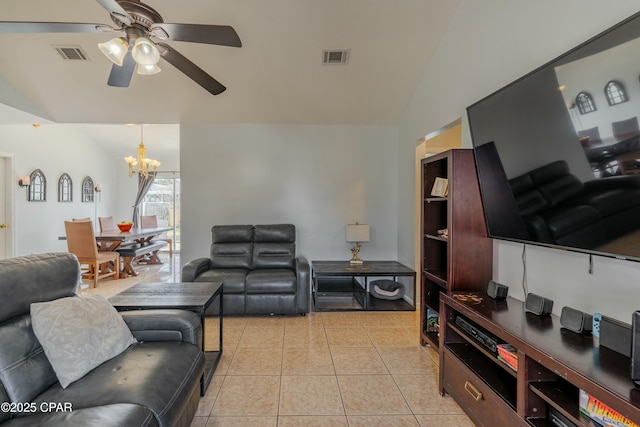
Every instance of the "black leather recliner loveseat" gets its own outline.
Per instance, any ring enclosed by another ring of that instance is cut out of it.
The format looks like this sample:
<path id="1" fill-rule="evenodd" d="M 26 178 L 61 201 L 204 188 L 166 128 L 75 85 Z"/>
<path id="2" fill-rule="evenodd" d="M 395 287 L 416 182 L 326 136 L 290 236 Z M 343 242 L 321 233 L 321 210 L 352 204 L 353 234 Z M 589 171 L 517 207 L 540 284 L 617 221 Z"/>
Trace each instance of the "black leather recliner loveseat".
<path id="1" fill-rule="evenodd" d="M 539 242 L 572 246 L 587 249 L 597 249 L 600 245 L 640 228 L 640 176 L 632 175 L 609 177 L 582 182 L 570 172 L 566 161 L 559 160 L 535 169 L 509 180 L 518 208 L 531 238 Z"/>
<path id="2" fill-rule="evenodd" d="M 103 427 L 138 426 L 189 426 L 197 409 L 200 396 L 200 380 L 204 371 L 205 359 L 201 347 L 202 331 L 199 317 L 195 313 L 182 310 L 150 310 L 121 313 L 127 326 L 139 342 L 131 345 L 118 355 L 103 363 L 63 389 L 53 368 L 32 326 L 31 304 L 57 300 L 62 298 L 75 296 L 80 276 L 80 266 L 75 256 L 67 253 L 51 253 L 0 260 L 0 405 L 0 425 L 9 427 L 26 426 L 99 426 Z"/>
<path id="3" fill-rule="evenodd" d="M 267 225 L 218 225 L 212 227 L 212 241 L 210 257 L 194 259 L 183 266 L 182 275 L 182 282 L 222 282 L 224 290 L 223 299 L 223 311 L 225 315 L 303 314 L 310 312 L 310 267 L 306 258 L 296 255 L 295 241 L 296 237 L 295 225 L 289 224 L 271 224 Z M 208 314 L 217 314 L 219 304 L 213 303 L 208 310 Z"/>

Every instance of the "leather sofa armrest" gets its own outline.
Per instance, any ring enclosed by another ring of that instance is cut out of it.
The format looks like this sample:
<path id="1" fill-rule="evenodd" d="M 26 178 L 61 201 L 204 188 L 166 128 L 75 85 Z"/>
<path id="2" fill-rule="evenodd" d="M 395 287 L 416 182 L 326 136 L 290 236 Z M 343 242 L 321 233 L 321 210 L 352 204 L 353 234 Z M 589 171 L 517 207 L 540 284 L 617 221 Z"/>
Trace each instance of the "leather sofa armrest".
<path id="1" fill-rule="evenodd" d="M 305 257 L 299 256 L 296 260 L 297 287 L 296 296 L 297 311 L 302 314 L 310 312 L 310 265 L 308 261 Z"/>
<path id="2" fill-rule="evenodd" d="M 39 412 L 24 416 L 15 417 L 0 423 L 4 427 L 31 427 L 36 426 L 59 427 L 84 427 L 92 425 L 127 426 L 136 426 L 157 427 L 158 423 L 151 410 L 144 406 L 132 403 L 115 403 L 83 408 L 76 408 L 71 401 L 58 403 L 50 402 L 43 402 L 37 405 L 38 410 L 41 404 L 48 409 L 50 404 L 62 405 L 60 410 L 57 405 L 48 412 Z"/>
<path id="3" fill-rule="evenodd" d="M 182 282 L 194 282 L 198 275 L 211 268 L 211 262 L 210 258 L 199 258 L 188 262 L 183 266 L 182 271 L 182 276 L 181 278 Z"/>
<path id="4" fill-rule="evenodd" d="M 136 339 L 140 341 L 178 341 L 190 343 L 202 348 L 202 326 L 200 317 L 195 313 L 187 310 L 169 309 L 160 309 L 156 310 L 136 310 L 120 312 L 125 322 Z"/>
<path id="5" fill-rule="evenodd" d="M 531 215 L 523 218 L 525 222 L 526 228 L 530 235 L 529 237 L 536 241 L 544 243 L 556 243 L 550 234 L 547 226 L 545 221 L 539 216 Z"/>
<path id="6" fill-rule="evenodd" d="M 584 183 L 585 190 L 590 191 L 597 191 L 626 188 L 640 188 L 640 175 L 622 175 L 620 176 L 614 176 L 592 180 Z"/>

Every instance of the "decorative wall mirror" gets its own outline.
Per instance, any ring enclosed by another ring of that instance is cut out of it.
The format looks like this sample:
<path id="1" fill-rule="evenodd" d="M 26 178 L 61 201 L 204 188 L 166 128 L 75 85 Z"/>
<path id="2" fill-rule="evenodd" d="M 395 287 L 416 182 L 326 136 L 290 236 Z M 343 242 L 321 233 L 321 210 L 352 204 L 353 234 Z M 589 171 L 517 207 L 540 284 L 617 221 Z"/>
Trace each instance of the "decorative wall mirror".
<path id="1" fill-rule="evenodd" d="M 46 179 L 44 173 L 39 169 L 35 169 L 30 175 L 30 183 L 28 195 L 28 201 L 46 201 Z"/>
<path id="2" fill-rule="evenodd" d="M 82 182 L 82 202 L 94 203 L 94 185 L 93 181 L 91 177 L 87 176 Z"/>
<path id="3" fill-rule="evenodd" d="M 586 92 L 580 92 L 576 98 L 576 103 L 580 114 L 585 114 L 596 111 L 596 107 L 595 102 L 590 94 Z"/>
<path id="4" fill-rule="evenodd" d="M 58 202 L 72 202 L 72 179 L 67 173 L 63 173 L 60 177 L 58 183 Z"/>
<path id="5" fill-rule="evenodd" d="M 604 91 L 605 91 L 605 95 L 609 105 L 611 106 L 619 104 L 628 101 L 628 97 L 625 89 L 621 82 L 613 80 L 606 84 Z"/>

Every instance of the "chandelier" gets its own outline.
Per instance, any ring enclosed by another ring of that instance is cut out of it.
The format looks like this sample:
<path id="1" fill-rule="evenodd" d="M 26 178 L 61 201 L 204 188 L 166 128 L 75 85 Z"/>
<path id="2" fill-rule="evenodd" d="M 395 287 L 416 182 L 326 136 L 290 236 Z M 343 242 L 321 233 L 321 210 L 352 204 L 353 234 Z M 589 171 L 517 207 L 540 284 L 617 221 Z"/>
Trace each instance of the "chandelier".
<path id="1" fill-rule="evenodd" d="M 124 158 L 124 161 L 129 165 L 129 176 L 130 178 L 137 173 L 142 175 L 148 177 L 152 168 L 152 172 L 156 172 L 161 163 L 161 162 L 146 157 L 146 149 L 143 142 L 143 127 L 141 124 L 141 136 L 140 143 L 137 149 L 137 158 L 130 156 Z"/>

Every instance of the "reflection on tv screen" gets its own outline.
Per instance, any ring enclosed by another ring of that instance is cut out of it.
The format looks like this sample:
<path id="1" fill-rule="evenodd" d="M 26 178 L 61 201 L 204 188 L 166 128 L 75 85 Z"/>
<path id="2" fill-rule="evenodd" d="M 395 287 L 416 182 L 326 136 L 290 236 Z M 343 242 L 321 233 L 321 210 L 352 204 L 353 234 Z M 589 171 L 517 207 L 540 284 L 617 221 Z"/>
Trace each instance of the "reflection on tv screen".
<path id="1" fill-rule="evenodd" d="M 490 237 L 536 243 L 640 261 L 640 125 L 640 13 L 476 103 L 467 109 L 487 223 Z"/>

